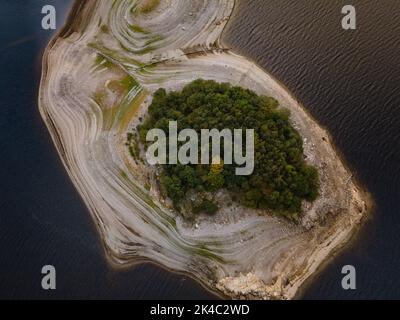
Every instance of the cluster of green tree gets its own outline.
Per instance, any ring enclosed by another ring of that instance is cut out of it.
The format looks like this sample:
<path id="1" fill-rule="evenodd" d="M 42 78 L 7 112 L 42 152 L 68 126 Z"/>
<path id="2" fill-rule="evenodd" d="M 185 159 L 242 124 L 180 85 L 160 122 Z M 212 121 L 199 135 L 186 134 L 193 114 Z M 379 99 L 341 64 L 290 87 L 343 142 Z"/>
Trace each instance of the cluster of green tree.
<path id="1" fill-rule="evenodd" d="M 195 213 L 199 213 L 203 212 L 208 214 L 211 215 L 215 214 L 217 212 L 218 208 L 217 203 L 216 205 L 213 201 L 206 199 L 202 199 L 202 200 L 198 205 L 194 205 L 193 208 L 193 212 Z"/>
<path id="2" fill-rule="evenodd" d="M 185 86 L 181 92 L 167 92 L 162 88 L 155 92 L 148 116 L 139 129 L 140 140 L 144 145 L 147 131 L 153 128 L 159 128 L 168 133 L 168 121 L 177 121 L 179 130 L 190 128 L 195 130 L 200 134 L 200 129 L 254 129 L 255 141 L 255 165 L 253 173 L 247 176 L 235 175 L 235 165 L 222 164 L 174 165 L 163 165 L 161 183 L 167 195 L 177 204 L 184 199 L 189 190 L 194 190 L 200 193 L 211 192 L 224 188 L 230 192 L 233 199 L 249 207 L 270 209 L 287 214 L 296 213 L 300 210 L 302 199 L 311 201 L 317 198 L 319 186 L 318 172 L 315 168 L 306 164 L 304 160 L 302 139 L 289 122 L 289 111 L 278 107 L 278 102 L 273 98 L 261 96 L 250 90 L 228 84 L 198 79 Z M 216 212 L 216 206 L 206 201 L 196 211 Z"/>

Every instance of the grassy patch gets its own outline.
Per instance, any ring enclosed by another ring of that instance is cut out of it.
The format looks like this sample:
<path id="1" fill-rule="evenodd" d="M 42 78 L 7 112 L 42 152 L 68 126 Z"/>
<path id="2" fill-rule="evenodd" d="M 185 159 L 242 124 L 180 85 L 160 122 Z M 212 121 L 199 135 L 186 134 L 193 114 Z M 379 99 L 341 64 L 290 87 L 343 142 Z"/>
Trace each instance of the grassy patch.
<path id="1" fill-rule="evenodd" d="M 203 245 L 198 245 L 196 249 L 195 247 L 195 253 L 201 256 L 214 261 L 221 263 L 225 263 L 225 260 L 221 257 L 215 254 L 208 249 Z"/>
<path id="2" fill-rule="evenodd" d="M 120 174 L 123 179 L 127 179 L 128 178 L 126 172 L 124 170 L 120 170 Z"/>
<path id="3" fill-rule="evenodd" d="M 129 151 L 131 155 L 134 159 L 138 159 L 140 156 L 140 150 L 137 141 L 137 136 L 131 133 L 129 133 L 128 132 L 127 137 L 128 143 L 127 141 Z"/>
<path id="4" fill-rule="evenodd" d="M 122 64 L 126 65 L 127 64 L 133 64 L 139 67 L 143 67 L 146 65 L 145 64 L 139 61 L 129 58 L 119 54 L 117 51 L 108 49 L 99 43 L 90 42 L 87 46 L 96 50 L 100 52 L 105 57 L 110 61 L 111 59 L 117 61 L 118 61 Z M 125 48 L 121 45 L 122 48 L 127 51 L 131 51 L 129 50 L 131 49 Z"/>
<path id="5" fill-rule="evenodd" d="M 145 90 L 141 90 L 134 99 L 130 102 L 125 104 L 120 110 L 120 112 L 118 116 L 118 120 L 119 130 L 121 130 L 121 132 L 125 132 L 130 121 L 135 115 L 138 111 L 140 107 L 148 93 L 147 94 Z"/>
<path id="6" fill-rule="evenodd" d="M 156 48 L 152 46 L 148 46 L 143 49 L 136 51 L 136 53 L 141 55 L 149 53 L 155 50 Z"/>
<path id="7" fill-rule="evenodd" d="M 164 39 L 164 36 L 160 35 L 156 35 L 154 36 L 145 43 L 146 46 L 153 44 L 156 42 L 160 41 Z"/>
<path id="8" fill-rule="evenodd" d="M 148 34 L 149 32 L 138 25 L 130 25 L 129 28 L 133 31 L 139 33 Z"/>
<path id="9" fill-rule="evenodd" d="M 138 6 L 137 11 L 139 13 L 143 14 L 147 14 L 151 12 L 159 6 L 160 2 L 160 0 L 146 0 Z"/>
<path id="10" fill-rule="evenodd" d="M 129 91 L 135 86 L 139 84 L 130 76 L 128 75 L 121 80 L 121 84 L 125 90 Z"/>
<path id="11" fill-rule="evenodd" d="M 111 128 L 118 111 L 118 107 L 114 107 L 112 108 L 108 108 L 102 109 L 103 115 L 103 119 L 104 123 L 103 128 L 105 130 L 110 130 Z"/>
<path id="12" fill-rule="evenodd" d="M 106 92 L 103 90 L 99 91 L 98 91 L 93 94 L 93 98 L 100 107 L 102 107 L 105 99 L 106 99 Z"/>
<path id="13" fill-rule="evenodd" d="M 178 228 L 176 226 L 176 219 L 172 217 L 165 217 L 165 218 L 174 229 Z"/>
<path id="14" fill-rule="evenodd" d="M 107 25 L 102 25 L 100 28 L 103 33 L 108 33 L 109 31 L 109 29 Z"/>
<path id="15" fill-rule="evenodd" d="M 99 54 L 97 54 L 95 61 L 95 65 L 97 66 L 96 70 L 103 68 L 103 67 L 108 68 L 110 68 L 114 66 L 114 65 L 111 61 L 107 59 L 103 56 Z"/>

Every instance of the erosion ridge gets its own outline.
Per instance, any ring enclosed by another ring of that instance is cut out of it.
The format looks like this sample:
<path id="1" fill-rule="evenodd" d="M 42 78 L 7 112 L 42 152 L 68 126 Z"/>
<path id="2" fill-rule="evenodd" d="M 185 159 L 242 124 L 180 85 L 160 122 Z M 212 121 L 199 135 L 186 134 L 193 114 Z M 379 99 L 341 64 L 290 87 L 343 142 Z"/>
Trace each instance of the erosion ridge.
<path id="1" fill-rule="evenodd" d="M 175 271 L 187 273 L 209 288 L 235 298 L 289 299 L 294 297 L 299 288 L 333 252 L 346 243 L 371 206 L 369 195 L 361 189 L 341 160 L 330 141 L 328 133 L 318 125 L 282 85 L 254 63 L 222 46 L 220 37 L 234 7 L 234 0 L 205 0 L 199 1 L 163 0 L 149 12 L 143 13 L 136 9 L 146 1 L 117 0 L 111 1 L 90 0 L 83 3 L 78 1 L 64 29 L 51 42 L 44 53 L 42 78 L 39 95 L 39 109 L 70 177 L 89 209 L 103 241 L 107 256 L 113 265 L 120 266 L 132 264 L 144 258 L 155 262 Z M 200 216 L 194 223 L 188 224 L 159 198 L 156 180 L 150 178 L 150 172 L 143 163 L 132 158 L 126 145 L 126 133 L 135 129 L 151 101 L 151 94 L 160 87 L 175 91 L 197 78 L 211 79 L 250 88 L 258 93 L 274 97 L 291 112 L 291 122 L 303 138 L 306 161 L 318 168 L 320 175 L 320 196 L 314 203 L 303 203 L 299 225 L 273 215 L 259 215 L 257 211 L 234 205 L 225 208 L 214 218 Z"/>

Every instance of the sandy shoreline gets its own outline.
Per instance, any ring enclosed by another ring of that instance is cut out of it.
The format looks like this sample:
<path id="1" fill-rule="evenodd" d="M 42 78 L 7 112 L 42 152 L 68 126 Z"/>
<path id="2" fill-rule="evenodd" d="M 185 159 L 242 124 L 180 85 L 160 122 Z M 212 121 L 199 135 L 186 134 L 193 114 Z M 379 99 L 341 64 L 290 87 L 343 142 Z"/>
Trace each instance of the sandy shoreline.
<path id="1" fill-rule="evenodd" d="M 330 142 L 329 134 L 316 123 L 305 110 L 281 84 L 254 63 L 229 51 L 220 50 L 220 36 L 233 11 L 233 1 L 217 0 L 187 3 L 179 0 L 169 0 L 147 16 L 135 16 L 131 2 L 121 0 L 111 7 L 106 1 L 74 3 L 74 19 L 70 16 L 65 27 L 46 49 L 43 61 L 43 70 L 39 100 L 40 111 L 71 179 L 87 205 L 101 235 L 108 258 L 115 266 L 126 266 L 144 259 L 152 261 L 173 271 L 187 274 L 198 280 L 209 289 L 216 290 L 235 298 L 294 298 L 299 288 L 333 252 L 347 243 L 372 206 L 372 200 L 351 177 L 350 173 Z M 321 174 L 322 195 L 314 204 L 305 204 L 300 226 L 296 226 L 276 217 L 262 217 L 242 208 L 232 208 L 238 212 L 236 219 L 230 219 L 228 213 L 221 213 L 220 224 L 200 218 L 198 229 L 187 227 L 176 214 L 165 208 L 143 186 L 145 175 L 143 168 L 129 157 L 124 143 L 125 131 L 135 126 L 135 118 L 144 113 L 150 101 L 150 94 L 160 86 L 173 90 L 198 77 L 230 82 L 251 88 L 259 93 L 273 96 L 292 111 L 291 120 L 305 140 L 305 153 L 309 162 L 317 166 Z M 108 89 L 107 84 L 111 80 L 118 82 L 124 73 L 129 73 L 138 84 L 128 91 Z M 112 62 L 107 68 L 97 60 L 99 55 Z M 171 15 L 178 7 L 180 14 L 171 19 Z"/>

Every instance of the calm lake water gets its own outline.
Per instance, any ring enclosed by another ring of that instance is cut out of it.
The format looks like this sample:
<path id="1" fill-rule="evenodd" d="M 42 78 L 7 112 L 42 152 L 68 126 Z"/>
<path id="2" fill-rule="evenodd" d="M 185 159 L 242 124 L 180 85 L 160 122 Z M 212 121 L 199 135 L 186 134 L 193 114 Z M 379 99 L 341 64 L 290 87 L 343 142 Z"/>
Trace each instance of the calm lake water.
<path id="1" fill-rule="evenodd" d="M 308 108 L 318 121 L 329 129 L 337 145 L 361 181 L 372 193 L 377 203 L 377 209 L 371 221 L 364 227 L 358 240 L 324 269 L 305 291 L 305 298 L 400 298 L 400 279 L 397 275 L 400 268 L 400 176 L 399 172 L 400 96 L 398 89 L 400 82 L 400 4 L 397 0 L 367 1 L 350 1 L 357 7 L 358 31 L 345 32 L 340 27 L 341 9 L 348 1 L 332 0 L 239 0 L 236 17 L 230 24 L 224 40 L 241 53 L 252 58 L 285 84 Z M 52 34 L 40 28 L 42 5 L 50 4 L 56 5 L 60 27 L 73 1 L 67 0 L 3 0 L 0 5 L 0 60 L 1 64 L 0 87 L 0 220 L 0 298 L 112 298 L 141 299 L 148 298 L 171 299 L 212 298 L 213 296 L 191 279 L 170 273 L 156 266 L 145 264 L 127 271 L 115 272 L 106 264 L 100 242 L 87 210 L 66 174 L 53 146 L 46 128 L 40 117 L 36 103 L 41 69 L 41 55 Z M 341 266 L 351 264 L 357 268 L 357 291 L 345 291 L 340 288 Z M 57 290 L 50 292 L 41 290 L 41 267 L 46 264 L 53 264 L 57 270 Z"/>

